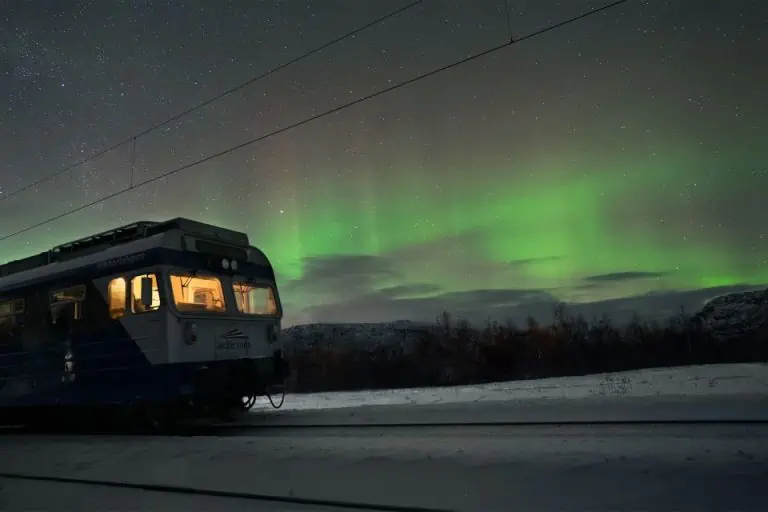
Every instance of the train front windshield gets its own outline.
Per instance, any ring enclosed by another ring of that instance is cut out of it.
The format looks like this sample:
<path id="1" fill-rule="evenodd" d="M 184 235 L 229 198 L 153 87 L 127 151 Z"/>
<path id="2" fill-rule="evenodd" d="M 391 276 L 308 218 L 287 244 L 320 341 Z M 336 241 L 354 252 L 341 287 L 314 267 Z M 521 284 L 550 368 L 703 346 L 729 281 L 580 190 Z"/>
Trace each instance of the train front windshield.
<path id="1" fill-rule="evenodd" d="M 275 292 L 271 286 L 254 283 L 245 278 L 233 278 L 231 283 L 235 304 L 228 304 L 224 290 L 225 285 L 219 277 L 208 275 L 204 276 L 181 272 L 171 272 L 170 279 L 174 303 L 177 310 L 182 313 L 197 312 L 208 312 L 215 313 L 236 312 L 242 314 L 262 316 L 278 316 L 278 310 Z"/>
<path id="2" fill-rule="evenodd" d="M 240 313 L 265 316 L 276 316 L 278 313 L 277 303 L 273 289 L 270 287 L 250 283 L 245 280 L 239 280 L 235 279 L 232 284 L 237 308 Z"/>

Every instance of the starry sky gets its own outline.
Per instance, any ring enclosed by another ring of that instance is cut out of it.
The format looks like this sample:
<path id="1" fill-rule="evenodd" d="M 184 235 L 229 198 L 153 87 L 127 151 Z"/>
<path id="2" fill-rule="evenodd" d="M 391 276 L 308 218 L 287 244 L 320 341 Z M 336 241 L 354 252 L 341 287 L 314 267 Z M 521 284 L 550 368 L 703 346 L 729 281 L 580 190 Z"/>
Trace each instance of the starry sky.
<path id="1" fill-rule="evenodd" d="M 768 284 L 768 65 L 768 11 L 763 0 L 633 0 L 194 166 L 0 242 L 0 261 L 11 260 L 93 232 L 140 220 L 184 216 L 244 231 L 269 255 L 277 272 L 288 325 L 318 321 L 433 320 L 443 309 L 472 320 L 538 317 L 547 321 L 555 301 L 566 301 L 574 311 L 623 317 L 635 312 L 654 318 L 698 308 L 706 298 Z M 327 42 L 411 3 L 405 0 L 169 0 L 77 1 L 7 0 L 0 21 L 0 237 L 385 88 L 606 4 L 605 0 L 472 0 L 428 0 L 147 134 L 132 136 Z M 21 193 L 14 192 L 122 141 L 128 142 Z"/>

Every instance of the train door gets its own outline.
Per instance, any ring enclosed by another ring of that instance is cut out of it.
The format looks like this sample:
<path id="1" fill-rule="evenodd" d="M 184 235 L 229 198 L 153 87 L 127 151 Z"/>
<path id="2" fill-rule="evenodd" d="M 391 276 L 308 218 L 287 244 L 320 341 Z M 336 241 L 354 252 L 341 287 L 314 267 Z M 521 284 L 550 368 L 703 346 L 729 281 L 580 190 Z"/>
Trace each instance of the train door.
<path id="1" fill-rule="evenodd" d="M 132 294 L 130 288 L 131 278 L 118 275 L 100 280 L 97 284 L 99 290 L 106 290 L 106 295 L 103 326 L 104 337 L 109 340 L 110 352 L 100 361 L 104 368 L 110 370 L 104 372 L 105 389 L 109 389 L 113 402 L 128 402 L 144 394 L 152 385 L 147 376 L 149 364 L 145 351 L 148 347 L 148 329 L 140 329 L 140 322 L 135 319 L 131 307 Z"/>
<path id="2" fill-rule="evenodd" d="M 50 363 L 50 373 L 56 383 L 69 383 L 75 380 L 77 371 L 84 368 L 75 368 L 76 353 L 81 356 L 88 354 L 82 354 L 82 348 L 88 349 L 87 342 L 83 336 L 83 312 L 82 303 L 76 302 L 63 302 L 52 307 L 52 330 L 53 334 L 51 346 L 48 351 L 51 356 Z M 78 357 L 82 361 L 88 361 L 83 357 Z"/>
<path id="3" fill-rule="evenodd" d="M 93 359 L 90 353 L 92 346 L 87 338 L 87 334 L 85 330 L 85 309 L 86 287 L 82 285 L 76 285 L 53 290 L 50 295 L 47 335 L 42 353 L 44 361 L 44 370 L 40 376 L 44 382 L 44 387 L 57 389 L 65 394 L 57 393 L 56 400 L 69 401 L 71 397 L 66 385 L 75 381 L 79 372 L 88 373 L 88 361 Z"/>
<path id="4" fill-rule="evenodd" d="M 162 307 L 162 293 L 157 273 L 151 272 L 131 276 L 126 280 L 127 292 L 126 314 L 121 318 L 121 323 L 133 341 L 140 349 L 148 363 L 152 365 L 164 364 L 168 362 L 168 345 L 166 339 L 166 329 L 165 314 Z"/>
<path id="5" fill-rule="evenodd" d="M 20 380 L 18 376 L 26 374 L 25 370 L 24 349 L 21 332 L 24 323 L 25 305 L 24 299 L 0 301 L 0 402 L 4 394 L 11 396 L 19 392 L 13 389 Z"/>

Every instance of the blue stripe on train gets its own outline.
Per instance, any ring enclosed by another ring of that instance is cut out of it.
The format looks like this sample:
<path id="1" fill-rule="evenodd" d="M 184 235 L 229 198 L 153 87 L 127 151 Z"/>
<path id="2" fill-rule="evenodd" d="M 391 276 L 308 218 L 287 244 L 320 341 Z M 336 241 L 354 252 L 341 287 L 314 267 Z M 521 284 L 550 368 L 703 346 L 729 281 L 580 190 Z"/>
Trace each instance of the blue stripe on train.
<path id="1" fill-rule="evenodd" d="M 0 364 L 5 370 L 5 383 L 0 391 L 0 406 L 68 404 L 104 404 L 129 401 L 137 397 L 150 400 L 162 399 L 175 392 L 166 366 L 152 365 L 140 348 L 120 326 L 111 329 L 76 337 L 71 340 L 60 340 L 50 341 L 35 350 L 8 354 L 0 354 Z"/>
<path id="2" fill-rule="evenodd" d="M 93 406 L 123 404 L 139 401 L 146 402 L 173 402 L 195 391 L 209 398 L 217 396 L 220 384 L 226 386 L 228 380 L 241 378 L 250 379 L 258 374 L 271 383 L 276 368 L 271 357 L 254 360 L 236 360 L 210 361 L 205 363 L 151 364 L 136 343 L 124 335 L 110 338 L 74 340 L 70 351 L 68 342 L 59 342 L 50 348 L 38 350 L 34 352 L 0 355 L 0 362 L 5 357 L 16 358 L 15 370 L 0 391 L 0 409 L 4 407 L 58 405 L 86 405 Z M 68 352 L 72 354 L 73 367 L 67 369 Z M 194 388 L 199 379 L 207 379 L 200 388 Z M 9 393 L 12 385 L 17 385 L 18 393 Z M 38 386 L 31 388 L 32 378 Z M 203 365 L 207 370 L 200 372 Z"/>

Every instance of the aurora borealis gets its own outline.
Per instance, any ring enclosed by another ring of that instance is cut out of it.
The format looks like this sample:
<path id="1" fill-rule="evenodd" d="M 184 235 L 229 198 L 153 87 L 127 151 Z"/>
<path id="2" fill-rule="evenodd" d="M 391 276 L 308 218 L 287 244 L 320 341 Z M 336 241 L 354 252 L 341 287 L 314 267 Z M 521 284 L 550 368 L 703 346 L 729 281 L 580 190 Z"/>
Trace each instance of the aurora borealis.
<path id="1" fill-rule="evenodd" d="M 564 300 L 588 312 L 667 314 L 722 293 L 768 283 L 768 144 L 768 84 L 766 11 L 761 1 L 636 0 L 204 163 L 0 243 L 0 260 L 6 261 L 133 220 L 185 216 L 246 231 L 274 262 L 286 310 L 286 323 L 320 321 L 432 320 L 443 308 L 473 319 L 548 315 L 553 301 Z M 0 191 L 7 194 L 290 58 L 401 6 L 408 2 L 264 2 L 255 7 L 247 1 L 197 2 L 128 2 L 118 5 L 63 1 L 48 18 L 22 3 L 0 20 L 0 96 L 7 99 L 0 115 Z M 422 5 L 136 140 L 134 184 L 500 43 L 509 36 L 501 0 L 467 2 L 446 0 Z M 126 144 L 41 186 L 0 201 L 0 237 L 123 188 L 131 181 L 132 144 Z M 603 3 L 510 2 L 513 33 L 523 35 Z"/>

